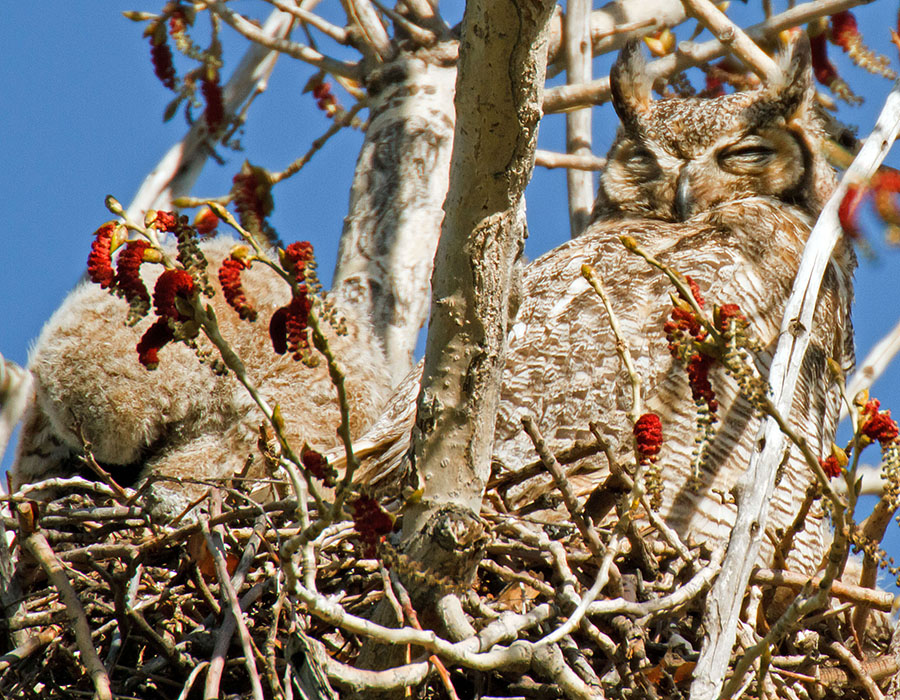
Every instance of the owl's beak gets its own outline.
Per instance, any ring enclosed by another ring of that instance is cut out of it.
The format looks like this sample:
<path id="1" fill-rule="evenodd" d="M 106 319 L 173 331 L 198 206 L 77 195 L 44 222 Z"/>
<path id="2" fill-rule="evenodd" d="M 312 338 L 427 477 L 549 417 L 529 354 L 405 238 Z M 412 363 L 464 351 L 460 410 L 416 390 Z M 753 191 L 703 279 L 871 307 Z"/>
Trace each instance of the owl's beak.
<path id="1" fill-rule="evenodd" d="M 688 165 L 686 164 L 681 167 L 676 184 L 676 189 L 674 205 L 675 215 L 679 221 L 685 221 L 692 216 L 695 202 L 690 184 L 690 177 L 688 171 Z"/>

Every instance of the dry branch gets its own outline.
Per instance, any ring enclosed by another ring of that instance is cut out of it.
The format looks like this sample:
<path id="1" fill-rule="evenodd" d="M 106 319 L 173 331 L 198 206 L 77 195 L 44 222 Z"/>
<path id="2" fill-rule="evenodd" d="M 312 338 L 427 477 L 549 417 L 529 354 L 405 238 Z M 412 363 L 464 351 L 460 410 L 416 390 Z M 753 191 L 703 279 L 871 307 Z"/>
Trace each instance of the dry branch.
<path id="1" fill-rule="evenodd" d="M 722 571 L 711 592 L 705 620 L 708 638 L 697 664 L 691 695 L 692 700 L 708 700 L 718 695 L 733 648 L 739 609 L 765 527 L 766 511 L 774 485 L 776 471 L 782 456 L 784 435 L 774 419 L 768 419 L 760 428 L 759 439 L 747 471 L 741 481 L 742 495 Z M 900 130 L 900 85 L 896 85 L 888 97 L 874 129 L 826 204 L 807 242 L 791 295 L 785 308 L 779 341 L 769 372 L 772 402 L 780 414 L 788 415 L 802 361 L 809 343 L 813 314 L 823 274 L 842 229 L 836 214 L 849 185 L 868 181 L 880 165 Z"/>
<path id="2" fill-rule="evenodd" d="M 799 5 L 745 30 L 747 35 L 755 42 L 764 44 L 782 31 L 874 0 L 818 0 Z M 650 63 L 647 68 L 647 74 L 652 80 L 659 81 L 670 77 L 689 68 L 711 61 L 726 54 L 729 50 L 718 39 L 698 44 L 683 43 L 675 53 Z M 608 78 L 604 77 L 581 86 L 564 86 L 546 89 L 543 107 L 545 113 L 557 112 L 590 107 L 607 101 L 610 95 Z"/>

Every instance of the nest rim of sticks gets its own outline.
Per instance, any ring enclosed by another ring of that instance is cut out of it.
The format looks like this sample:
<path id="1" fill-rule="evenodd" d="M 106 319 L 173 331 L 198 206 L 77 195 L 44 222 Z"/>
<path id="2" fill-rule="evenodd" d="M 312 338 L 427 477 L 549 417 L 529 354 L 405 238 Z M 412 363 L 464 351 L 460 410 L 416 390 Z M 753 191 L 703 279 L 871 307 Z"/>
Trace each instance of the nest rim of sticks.
<path id="1" fill-rule="evenodd" d="M 187 698 L 216 696 L 220 685 L 234 697 L 290 698 L 292 683 L 319 696 L 414 687 L 419 696 L 580 697 L 595 684 L 605 697 L 686 697 L 700 642 L 702 599 L 717 571 L 721 555 L 696 546 L 679 553 L 645 520 L 622 539 L 605 592 L 576 613 L 597 583 L 602 566 L 573 522 L 540 526 L 534 520 L 493 511 L 487 498 L 480 518 L 490 532 L 470 585 L 443 590 L 437 616 L 418 610 L 405 591 L 403 562 L 389 541 L 369 552 L 349 518 L 326 527 L 299 556 L 297 588 L 307 597 L 290 594 L 281 545 L 302 531 L 294 498 L 252 504 L 240 489 L 212 483 L 203 500 L 204 515 L 189 521 L 160 522 L 136 499 L 130 504 L 105 484 L 75 478 L 53 480 L 6 498 L 1 566 L 6 654 L 0 657 L 0 695 L 7 698 L 88 696 L 105 697 Z M 787 697 L 868 697 L 900 669 L 896 656 L 887 651 L 891 631 L 882 628 L 874 652 L 853 636 L 852 611 L 866 605 L 881 622 L 889 620 L 893 595 L 836 582 L 829 607 L 807 619 L 770 654 L 768 679 Z M 759 569 L 753 577 L 757 615 L 743 624 L 743 647 L 772 622 L 770 613 L 808 583 L 805 576 Z M 404 649 L 398 670 L 363 670 L 355 666 L 366 645 L 366 631 L 384 629 L 370 621 L 380 603 L 407 625 L 379 641 Z M 57 491 L 53 498 L 29 500 L 44 487 Z M 614 533 L 598 527 L 603 546 L 611 546 Z M 555 651 L 561 666 L 541 658 L 541 649 Z"/>

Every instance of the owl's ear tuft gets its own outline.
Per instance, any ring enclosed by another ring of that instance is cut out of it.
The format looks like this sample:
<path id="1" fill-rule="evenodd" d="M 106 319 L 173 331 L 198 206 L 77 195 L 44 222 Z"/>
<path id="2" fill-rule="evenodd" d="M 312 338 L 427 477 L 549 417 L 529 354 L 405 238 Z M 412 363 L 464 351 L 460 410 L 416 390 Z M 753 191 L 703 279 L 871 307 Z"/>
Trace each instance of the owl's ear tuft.
<path id="1" fill-rule="evenodd" d="M 646 113 L 652 101 L 651 90 L 652 86 L 646 74 L 646 64 L 640 49 L 639 40 L 629 40 L 622 49 L 610 72 L 610 87 L 613 106 L 623 124 L 634 126 L 640 116 Z"/>
<path id="2" fill-rule="evenodd" d="M 807 34 L 800 32 L 778 56 L 778 63 L 781 70 L 781 79 L 770 84 L 769 89 L 780 108 L 780 112 L 786 121 L 813 104 L 815 97 L 815 89 L 813 79 L 810 43 Z"/>

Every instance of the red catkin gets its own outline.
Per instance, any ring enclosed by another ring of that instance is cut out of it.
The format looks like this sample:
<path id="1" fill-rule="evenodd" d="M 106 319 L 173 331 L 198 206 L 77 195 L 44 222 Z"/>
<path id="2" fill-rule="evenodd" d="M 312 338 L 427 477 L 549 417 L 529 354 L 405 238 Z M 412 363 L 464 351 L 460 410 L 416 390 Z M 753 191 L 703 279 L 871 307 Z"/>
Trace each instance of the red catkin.
<path id="1" fill-rule="evenodd" d="M 187 299 L 194 293 L 195 287 L 194 281 L 190 274 L 184 270 L 176 269 L 168 269 L 163 272 L 157 280 L 154 290 L 153 301 L 156 312 L 159 317 L 182 321 L 189 319 L 179 312 L 176 305 L 176 296 Z"/>
<path id="2" fill-rule="evenodd" d="M 708 376 L 710 368 L 715 359 L 702 353 L 696 353 L 691 357 L 687 367 L 688 378 L 694 402 L 704 402 L 708 405 L 710 413 L 715 413 L 719 407 Z"/>
<path id="3" fill-rule="evenodd" d="M 848 11 L 842 11 L 830 17 L 832 37 L 832 41 L 846 52 L 851 50 L 861 39 L 856 19 L 852 13 Z"/>
<path id="4" fill-rule="evenodd" d="M 653 462 L 660 451 L 663 441 L 661 421 L 658 415 L 651 413 L 646 413 L 639 417 L 633 427 L 633 433 L 637 450 L 644 462 Z"/>
<path id="5" fill-rule="evenodd" d="M 149 303 L 150 296 L 140 276 L 140 266 L 143 261 L 144 252 L 151 247 L 149 242 L 142 240 L 134 240 L 127 243 L 125 249 L 118 255 L 114 285 L 130 303 L 138 300 Z"/>
<path id="6" fill-rule="evenodd" d="M 834 478 L 840 475 L 842 470 L 837 458 L 833 455 L 831 455 L 824 459 L 820 459 L 819 462 L 826 475 L 830 478 Z"/>
<path id="7" fill-rule="evenodd" d="M 361 496 L 348 503 L 353 513 L 354 528 L 357 532 L 364 547 L 364 556 L 371 558 L 375 556 L 377 545 L 392 531 L 394 523 L 390 515 L 372 498 L 368 496 Z"/>
<path id="8" fill-rule="evenodd" d="M 719 308 L 717 318 L 717 330 L 723 333 L 727 332 L 730 324 L 734 320 L 741 322 L 745 322 L 746 318 L 742 312 L 739 305 L 735 304 L 724 304 Z"/>
<path id="9" fill-rule="evenodd" d="M 702 296 L 698 283 L 690 276 L 685 276 L 685 279 L 688 284 L 692 294 L 697 303 L 699 308 L 703 309 L 705 305 L 705 301 Z"/>
<path id="10" fill-rule="evenodd" d="M 815 36 L 810 37 L 811 60 L 815 77 L 818 82 L 828 87 L 830 87 L 838 77 L 836 69 L 828 58 L 827 51 L 827 39 L 825 33 L 823 32 Z"/>
<path id="11" fill-rule="evenodd" d="M 290 350 L 296 360 L 302 360 L 305 352 L 309 350 L 308 327 L 308 317 L 312 302 L 304 292 L 298 296 L 294 296 L 289 304 L 276 310 L 270 322 L 269 331 L 274 351 L 278 354 L 284 354 Z"/>
<path id="12" fill-rule="evenodd" d="M 146 225 L 163 232 L 175 232 L 178 222 L 178 218 L 175 212 L 167 211 L 155 211 L 150 213 L 145 221 Z"/>
<path id="13" fill-rule="evenodd" d="M 154 370 L 158 367 L 159 361 L 158 351 L 174 339 L 174 334 L 166 318 L 158 318 L 155 323 L 147 329 L 136 346 L 139 362 L 149 370 Z"/>
<path id="14" fill-rule="evenodd" d="M 208 207 L 203 207 L 197 214 L 194 220 L 193 225 L 198 234 L 202 236 L 211 236 L 216 230 L 219 224 L 219 220 L 215 213 Z"/>
<path id="15" fill-rule="evenodd" d="M 100 284 L 101 288 L 106 289 L 113 285 L 115 276 L 111 260 L 111 248 L 113 235 L 118 225 L 116 222 L 109 222 L 100 227 L 95 233 L 95 237 L 88 257 L 87 266 L 89 277 L 93 283 Z"/>
<path id="16" fill-rule="evenodd" d="M 160 32 L 154 32 L 151 36 L 151 59 L 155 74 L 165 87 L 171 90 L 176 89 L 176 75 L 172 51 L 167 42 L 165 32 L 161 32 L 161 37 L 156 35 Z"/>
<path id="17" fill-rule="evenodd" d="M 333 466 L 329 464 L 326 457 L 316 450 L 309 448 L 304 448 L 301 453 L 301 460 L 305 469 L 314 477 L 320 480 L 327 486 L 334 486 L 337 474 Z"/>
<path id="18" fill-rule="evenodd" d="M 313 260 L 313 247 L 311 243 L 307 241 L 301 241 L 290 244 L 285 248 L 283 256 L 283 262 L 285 269 L 297 279 L 302 280 L 306 267 Z"/>
<path id="19" fill-rule="evenodd" d="M 891 418 L 889 410 L 879 412 L 880 402 L 874 399 L 869 401 L 861 411 L 861 417 L 865 418 L 860 428 L 860 433 L 873 441 L 878 441 L 883 446 L 894 441 L 898 436 L 898 424 Z"/>
<path id="20" fill-rule="evenodd" d="M 239 315 L 240 319 L 255 321 L 257 317 L 257 312 L 249 302 L 241 283 L 241 272 L 251 266 L 247 263 L 232 256 L 224 260 L 218 272 L 218 276 L 226 301 Z"/>
<path id="21" fill-rule="evenodd" d="M 210 132 L 214 134 L 221 128 L 225 120 L 225 114 L 222 91 L 219 81 L 219 75 L 218 71 L 212 68 L 208 68 L 204 73 L 201 83 L 201 89 L 206 105 L 204 113 L 204 117 Z"/>
<path id="22" fill-rule="evenodd" d="M 857 213 L 859 206 L 867 192 L 867 187 L 860 185 L 850 185 L 841 201 L 838 211 L 838 219 L 843 229 L 848 236 L 855 239 L 860 237 L 861 233 L 857 219 Z"/>

